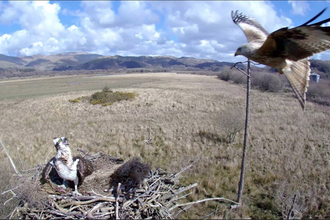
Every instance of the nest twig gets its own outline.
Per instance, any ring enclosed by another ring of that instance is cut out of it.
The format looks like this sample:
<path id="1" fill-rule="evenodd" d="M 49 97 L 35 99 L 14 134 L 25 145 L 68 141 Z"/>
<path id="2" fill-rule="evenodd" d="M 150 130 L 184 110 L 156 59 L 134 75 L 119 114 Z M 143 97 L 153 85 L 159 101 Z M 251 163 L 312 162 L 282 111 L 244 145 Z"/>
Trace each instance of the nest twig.
<path id="1" fill-rule="evenodd" d="M 197 182 L 188 186 L 183 186 L 179 185 L 178 177 L 182 172 L 190 167 L 190 165 L 183 169 L 177 174 L 168 176 L 163 170 L 157 169 L 149 174 L 136 188 L 129 189 L 120 183 L 112 190 L 108 190 L 103 194 L 92 191 L 87 191 L 86 195 L 80 196 L 58 195 L 46 193 L 46 195 L 43 199 L 42 206 L 39 202 L 37 206 L 29 204 L 29 201 L 18 194 L 16 196 L 21 199 L 20 205 L 14 210 L 19 216 L 24 218 L 39 219 L 44 219 L 48 218 L 55 219 L 71 219 L 82 218 L 103 219 L 107 218 L 116 219 L 171 219 L 175 218 L 184 210 L 195 204 L 211 200 L 220 200 L 237 204 L 236 202 L 222 198 L 210 198 L 188 203 L 187 196 L 191 194 L 191 190 L 197 186 Z M 37 186 L 36 190 L 41 190 Z M 15 217 L 12 213 L 10 217 Z M 15 188 L 11 190 L 15 192 Z M 35 181 L 33 184 L 37 184 Z"/>

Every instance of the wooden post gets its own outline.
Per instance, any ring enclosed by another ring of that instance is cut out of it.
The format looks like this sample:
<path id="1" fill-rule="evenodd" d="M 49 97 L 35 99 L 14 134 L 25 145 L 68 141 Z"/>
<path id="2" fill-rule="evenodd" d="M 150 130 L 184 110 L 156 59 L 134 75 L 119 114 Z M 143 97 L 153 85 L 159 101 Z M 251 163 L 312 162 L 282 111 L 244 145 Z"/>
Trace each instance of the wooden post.
<path id="1" fill-rule="evenodd" d="M 240 205 L 241 207 L 242 203 L 242 197 L 244 184 L 245 168 L 246 153 L 247 147 L 248 133 L 249 119 L 249 115 L 250 95 L 250 87 L 251 83 L 250 72 L 250 60 L 248 60 L 247 71 L 246 75 L 247 77 L 247 86 L 246 105 L 246 110 L 245 127 L 244 138 L 243 151 L 241 167 L 241 171 L 239 184 L 238 191 L 238 196 L 237 201 Z"/>

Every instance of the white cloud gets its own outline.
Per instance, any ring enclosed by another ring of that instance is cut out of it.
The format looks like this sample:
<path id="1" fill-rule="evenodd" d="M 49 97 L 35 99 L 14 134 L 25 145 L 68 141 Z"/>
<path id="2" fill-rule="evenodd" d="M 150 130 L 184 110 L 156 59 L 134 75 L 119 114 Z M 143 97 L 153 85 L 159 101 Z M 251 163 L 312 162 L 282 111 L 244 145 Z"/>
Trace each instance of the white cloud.
<path id="1" fill-rule="evenodd" d="M 105 1 L 83 1 L 81 4 L 84 10 L 79 16 L 83 19 L 81 20 L 89 23 L 85 25 L 89 25 L 90 28 L 102 28 L 110 26 L 115 23 L 115 14 L 113 10 L 111 8 L 111 2 Z"/>
<path id="2" fill-rule="evenodd" d="M 153 12 L 152 11 L 149 7 L 149 6 L 148 2 L 136 1 L 122 1 L 120 6 L 118 10 L 118 14 L 117 25 L 119 25 L 122 27 L 130 27 L 141 26 L 139 25 L 144 24 L 148 25 L 153 24 L 159 22 L 159 18 L 158 15 Z"/>
<path id="3" fill-rule="evenodd" d="M 295 15 L 299 15 L 304 16 L 306 12 L 310 9 L 309 4 L 305 1 L 288 1 L 289 5 L 290 3 L 292 7 L 292 11 L 291 12 Z"/>
<path id="4" fill-rule="evenodd" d="M 12 55 L 32 55 L 38 53 L 42 53 L 49 54 L 58 51 L 52 46 L 54 42 L 48 40 L 53 38 L 55 39 L 62 35 L 65 29 L 61 23 L 57 15 L 60 9 L 59 4 L 51 4 L 45 1 L 27 2 L 29 1 L 23 2 L 12 1 L 3 7 L 3 12 L 0 16 L 0 21 L 7 24 L 9 18 L 12 22 L 20 25 L 22 29 L 10 34 L 11 38 L 7 39 L 5 45 L 2 44 L 0 49 L 1 53 Z M 2 35 L 2 39 L 7 35 Z"/>
<path id="5" fill-rule="evenodd" d="M 329 60 L 330 60 L 330 52 L 328 51 L 326 51 L 318 54 L 316 54 L 310 58 L 314 59 Z"/>
<path id="6" fill-rule="evenodd" d="M 72 11 L 67 8 L 61 8 L 59 4 L 47 1 L 25 2 L 14 2 L 0 4 L 0 22 L 4 24 L 18 23 L 22 29 L 11 33 L 7 33 L 0 36 L 0 53 L 12 55 L 23 55 L 46 54 L 76 51 L 82 51 L 107 55 L 166 55 L 216 59 L 222 61 L 240 61 L 232 56 L 238 46 L 246 42 L 246 38 L 240 28 L 232 22 L 230 14 L 232 10 L 238 10 L 249 16 L 254 17 L 270 32 L 282 27 L 292 25 L 292 21 L 284 16 L 278 16 L 271 2 L 265 2 L 253 1 L 249 2 L 243 1 L 232 2 L 226 1 L 210 1 L 206 2 L 188 1 L 121 1 L 119 7 L 115 8 L 114 2 L 106 1 L 82 1 L 79 9 Z M 75 16 L 75 25 L 69 25 L 59 19 L 59 15 Z"/>
<path id="7" fill-rule="evenodd" d="M 60 9 L 59 5 L 55 3 L 51 4 L 45 1 L 36 1 L 31 3 L 27 2 L 11 2 L 12 8 L 10 8 L 18 11 L 19 24 L 23 27 L 22 28 L 37 36 L 47 36 L 45 37 L 53 36 L 58 37 L 59 33 L 64 32 L 64 27 L 61 23 L 58 17 L 58 13 Z"/>
<path id="8" fill-rule="evenodd" d="M 18 11 L 13 8 L 9 8 L 7 9 L 1 14 L 0 18 L 0 22 L 4 24 L 10 24 L 11 22 L 11 21 L 15 20 L 15 19 L 18 15 Z"/>
<path id="9" fill-rule="evenodd" d="M 255 1 L 247 2 L 240 1 L 240 2 L 215 1 L 210 2 L 160 2 L 154 3 L 156 9 L 164 14 L 165 18 L 165 24 L 171 35 L 175 35 L 178 40 L 178 44 L 184 44 L 188 45 L 184 48 L 185 56 L 194 56 L 202 58 L 204 57 L 222 60 L 236 61 L 237 59 L 232 56 L 239 45 L 245 43 L 246 39 L 241 29 L 232 22 L 230 14 L 232 10 L 237 10 L 247 15 L 255 18 L 270 32 L 274 31 L 285 26 L 289 26 L 293 23 L 290 19 L 277 15 L 271 3 Z M 251 10 L 254 8 L 258 8 L 258 10 Z"/>

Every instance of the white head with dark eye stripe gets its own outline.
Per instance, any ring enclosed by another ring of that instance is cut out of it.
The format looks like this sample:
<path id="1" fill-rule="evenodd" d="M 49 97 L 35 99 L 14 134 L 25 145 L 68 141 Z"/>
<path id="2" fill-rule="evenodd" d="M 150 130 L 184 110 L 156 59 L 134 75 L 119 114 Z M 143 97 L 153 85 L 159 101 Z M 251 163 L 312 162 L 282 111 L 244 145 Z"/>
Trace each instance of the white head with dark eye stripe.
<path id="1" fill-rule="evenodd" d="M 68 143 L 68 139 L 66 137 L 62 137 L 58 138 L 55 137 L 53 140 L 53 142 L 57 150 L 65 148 L 67 148 L 66 146 L 70 145 Z"/>
<path id="2" fill-rule="evenodd" d="M 253 43 L 249 43 L 241 45 L 236 51 L 234 55 L 236 56 L 238 55 L 242 55 L 248 58 L 251 57 L 253 57 L 254 54 L 257 49 L 260 48 L 260 43 L 258 42 L 251 42 Z"/>

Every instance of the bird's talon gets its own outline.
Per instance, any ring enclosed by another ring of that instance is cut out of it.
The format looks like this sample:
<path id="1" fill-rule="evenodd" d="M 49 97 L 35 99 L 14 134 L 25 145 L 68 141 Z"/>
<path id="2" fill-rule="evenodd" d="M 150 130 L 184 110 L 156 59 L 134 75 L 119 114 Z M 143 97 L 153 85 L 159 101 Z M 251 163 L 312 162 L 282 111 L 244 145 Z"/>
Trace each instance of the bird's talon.
<path id="1" fill-rule="evenodd" d="M 72 194 L 74 196 L 82 196 L 82 194 L 77 191 L 73 191 Z"/>

